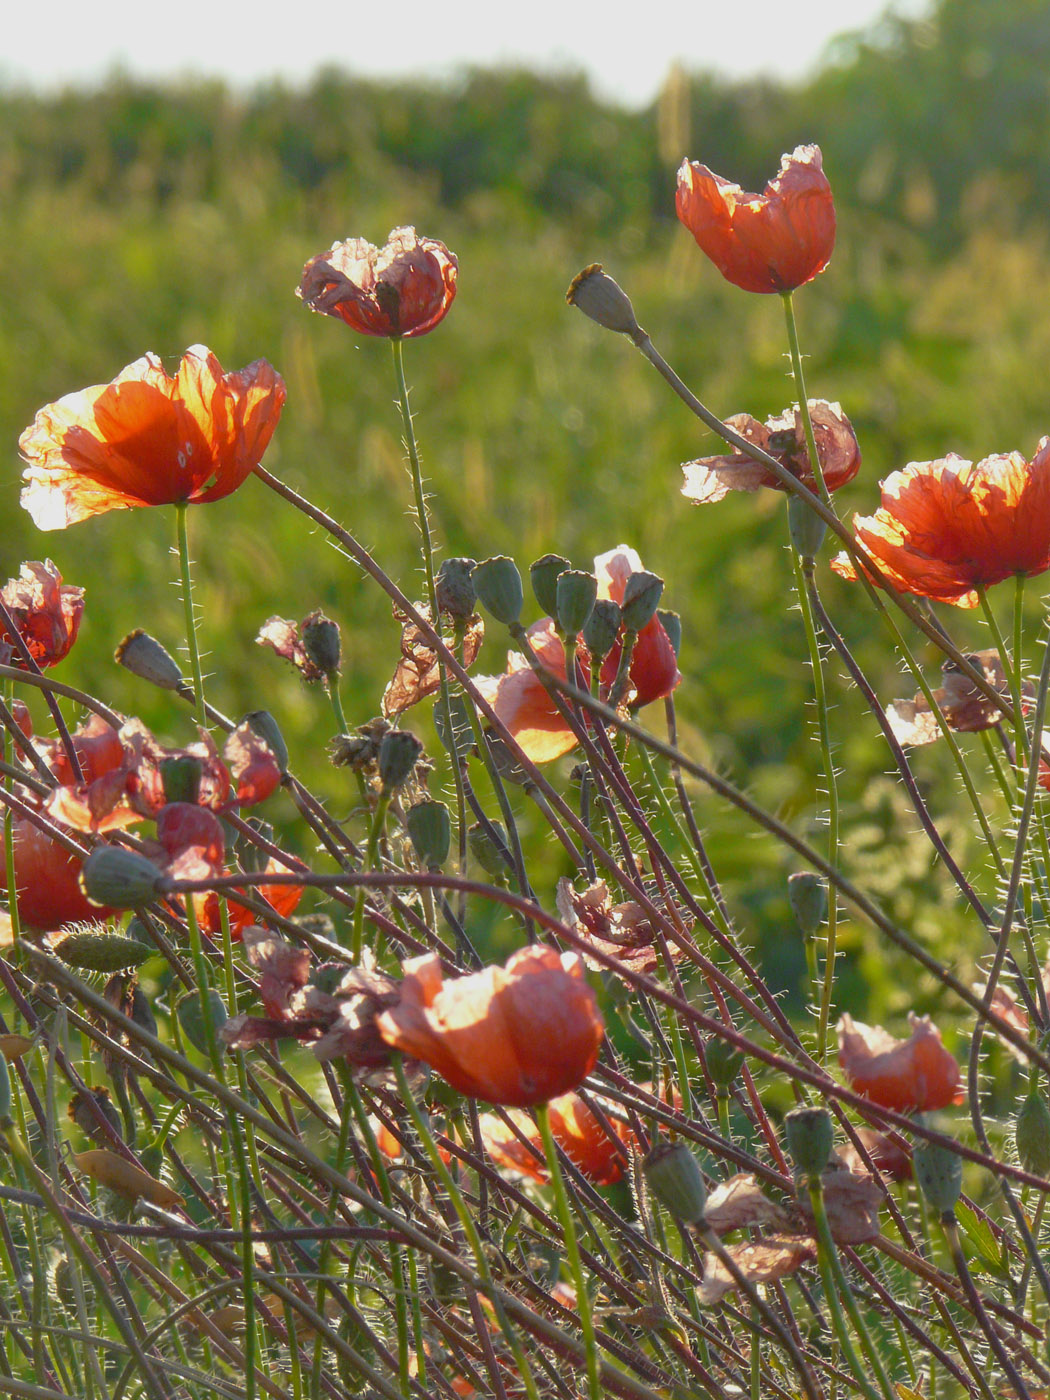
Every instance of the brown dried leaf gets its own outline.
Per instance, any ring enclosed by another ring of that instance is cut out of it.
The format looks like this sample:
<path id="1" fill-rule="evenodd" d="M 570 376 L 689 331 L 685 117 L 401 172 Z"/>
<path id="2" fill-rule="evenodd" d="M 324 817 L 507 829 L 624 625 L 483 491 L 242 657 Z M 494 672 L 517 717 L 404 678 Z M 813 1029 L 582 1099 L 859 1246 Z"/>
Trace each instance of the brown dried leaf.
<path id="1" fill-rule="evenodd" d="M 394 615 L 402 624 L 401 643 L 401 656 L 393 675 L 384 692 L 382 706 L 384 716 L 394 720 L 407 709 L 438 691 L 440 687 L 440 669 L 435 651 L 427 644 L 418 626 L 395 607 Z M 463 641 L 463 664 L 469 667 L 475 659 L 484 636 L 484 623 L 480 614 L 474 614 L 465 623 L 466 630 Z M 429 608 L 417 604 L 419 612 L 429 618 Z"/>

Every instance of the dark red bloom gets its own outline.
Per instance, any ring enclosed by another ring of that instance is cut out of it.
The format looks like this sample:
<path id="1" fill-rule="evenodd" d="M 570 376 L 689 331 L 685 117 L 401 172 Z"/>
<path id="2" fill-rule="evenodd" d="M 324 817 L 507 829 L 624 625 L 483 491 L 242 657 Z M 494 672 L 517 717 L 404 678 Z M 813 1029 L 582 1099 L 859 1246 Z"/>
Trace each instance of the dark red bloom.
<path id="1" fill-rule="evenodd" d="M 847 1013 L 838 1023 L 839 1061 L 852 1088 L 876 1104 L 901 1112 L 938 1110 L 955 1101 L 960 1083 L 959 1064 L 942 1043 L 940 1034 L 929 1018 L 910 1015 L 912 1036 L 905 1041 L 895 1039 L 882 1028 L 856 1023 Z"/>
<path id="2" fill-rule="evenodd" d="M 340 318 L 358 333 L 376 336 L 411 338 L 430 332 L 446 315 L 456 294 L 458 260 L 441 242 L 418 236 L 412 226 L 392 230 L 382 250 L 360 238 L 335 243 L 329 251 L 316 256 L 305 265 L 297 295 L 313 310 Z"/>
<path id="3" fill-rule="evenodd" d="M 548 1101 L 577 1086 L 595 1066 L 605 1029 L 579 956 L 535 945 L 515 953 L 505 965 L 445 981 L 438 957 L 427 956 L 407 961 L 399 1002 L 377 1018 L 377 1026 L 387 1044 L 432 1066 L 459 1092 L 494 1103 L 522 1107 Z"/>
<path id="4" fill-rule="evenodd" d="M 715 174 L 698 162 L 684 161 L 679 170 L 676 203 L 678 217 L 725 278 L 743 290 L 762 293 L 787 292 L 815 278 L 828 264 L 834 247 L 836 226 L 834 204 L 829 182 L 823 172 L 821 152 L 816 145 L 805 145 L 782 157 L 780 170 L 761 195 L 751 193 Z"/>
<path id="5" fill-rule="evenodd" d="M 912 463 L 883 481 L 881 506 L 872 516 L 853 516 L 856 539 L 896 590 L 971 608 L 978 604 L 977 591 L 1014 575 L 1035 576 L 1050 568 L 1050 438 L 1043 438 L 1030 464 L 1017 452 L 990 456 L 975 464 L 952 454 L 932 462 Z M 856 578 L 852 561 L 844 554 L 833 560 L 833 568 L 844 577 Z"/>
<path id="6" fill-rule="evenodd" d="M 13 823 L 15 880 L 18 912 L 22 925 L 42 931 L 54 931 L 68 924 L 86 921 L 95 922 L 113 911 L 90 903 L 82 892 L 78 883 L 82 862 L 27 818 L 14 817 Z M 0 878 L 6 887 L 6 863 L 0 842 Z"/>
<path id="7" fill-rule="evenodd" d="M 61 575 L 53 563 L 48 560 L 43 562 L 26 562 L 21 565 L 19 578 L 9 580 L 0 591 L 0 598 L 31 655 L 41 669 L 53 666 L 67 655 L 76 640 L 84 607 L 82 588 L 62 584 Z M 10 664 L 22 668 L 25 663 L 19 650 L 11 644 L 10 635 L 0 621 L 0 650 L 10 646 Z"/>
<path id="8" fill-rule="evenodd" d="M 168 377 L 159 358 L 151 352 L 124 369 L 110 384 L 89 387 L 43 407 L 19 441 L 27 465 L 21 502 L 40 529 L 60 529 L 88 517 L 116 509 L 176 503 L 204 504 L 232 493 L 257 466 L 274 432 L 285 398 L 284 381 L 265 360 L 257 360 L 239 372 L 224 374 L 216 356 L 199 344 L 186 351 L 175 377 Z"/>

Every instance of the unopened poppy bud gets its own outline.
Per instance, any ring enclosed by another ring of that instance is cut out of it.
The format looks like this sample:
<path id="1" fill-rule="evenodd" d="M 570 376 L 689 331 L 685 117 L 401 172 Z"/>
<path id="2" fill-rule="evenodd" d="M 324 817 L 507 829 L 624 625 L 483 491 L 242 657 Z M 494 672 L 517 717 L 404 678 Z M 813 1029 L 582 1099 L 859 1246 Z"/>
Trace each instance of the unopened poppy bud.
<path id="1" fill-rule="evenodd" d="M 416 854 L 423 866 L 427 868 L 443 866 L 448 856 L 451 843 L 451 825 L 448 807 L 442 801 L 426 800 L 411 806 L 405 816 L 405 823 Z"/>
<path id="2" fill-rule="evenodd" d="M 557 619 L 562 630 L 567 637 L 574 638 L 581 632 L 592 612 L 597 594 L 597 580 L 594 574 L 578 570 L 565 570 L 557 580 L 556 589 Z"/>
<path id="3" fill-rule="evenodd" d="M 388 793 L 401 786 L 408 780 L 424 748 L 423 743 L 408 730 L 391 729 L 384 734 L 379 747 L 378 759 L 379 775 L 383 791 Z"/>
<path id="4" fill-rule="evenodd" d="M 828 909 L 827 886 L 821 877 L 812 872 L 805 871 L 791 875 L 788 879 L 788 898 L 800 930 L 806 937 L 811 937 L 820 929 L 827 917 Z"/>
<path id="5" fill-rule="evenodd" d="M 105 845 L 96 847 L 85 860 L 79 878 L 80 888 L 87 899 L 94 905 L 115 908 L 135 908 L 153 901 L 166 883 L 161 870 L 143 855 L 121 847 Z"/>
<path id="6" fill-rule="evenodd" d="M 447 752 L 452 752 L 452 742 L 454 737 L 456 751 L 461 760 L 472 750 L 474 743 L 473 728 L 468 703 L 461 693 L 452 693 L 447 697 L 448 709 L 446 710 L 445 697 L 440 698 L 433 708 L 433 719 L 440 742 Z M 451 726 L 447 723 L 450 715 Z"/>
<path id="7" fill-rule="evenodd" d="M 303 647 L 307 657 L 324 676 L 328 677 L 338 673 L 341 659 L 341 638 L 338 624 L 324 615 L 319 609 L 306 616 L 301 625 L 300 634 Z"/>
<path id="8" fill-rule="evenodd" d="M 176 1011 L 180 1026 L 190 1043 L 203 1054 L 208 1053 L 209 1046 L 204 1008 L 198 991 L 188 993 L 177 1002 Z M 208 1014 L 216 1036 L 229 1018 L 224 1001 L 216 989 L 212 988 L 206 991 Z"/>
<path id="9" fill-rule="evenodd" d="M 157 951 L 153 946 L 129 937 L 84 931 L 70 933 L 61 938 L 53 947 L 54 954 L 69 966 L 97 971 L 115 971 L 139 966 Z"/>
<path id="10" fill-rule="evenodd" d="M 108 1091 L 104 1086 L 74 1093 L 67 1110 L 69 1117 L 89 1139 L 104 1147 L 108 1145 L 110 1139 L 98 1120 L 103 1119 L 117 1139 L 123 1139 L 121 1118 L 111 1101 Z"/>
<path id="11" fill-rule="evenodd" d="M 551 552 L 536 560 L 530 567 L 530 581 L 535 598 L 544 613 L 557 621 L 558 617 L 557 592 L 558 577 L 571 567 L 570 560 Z"/>
<path id="12" fill-rule="evenodd" d="M 180 802 L 194 805 L 198 802 L 203 774 L 203 766 L 200 759 L 191 754 L 182 754 L 166 757 L 159 762 L 159 769 L 164 797 L 166 803 Z"/>
<path id="13" fill-rule="evenodd" d="M 1050 1109 L 1037 1085 L 1033 1084 L 1021 1106 L 1015 1122 L 1015 1137 L 1018 1159 L 1025 1170 L 1044 1178 L 1050 1173 Z"/>
<path id="14" fill-rule="evenodd" d="M 183 689 L 186 685 L 179 664 L 158 641 L 141 629 L 136 629 L 125 637 L 117 647 L 114 655 L 116 662 L 139 677 L 162 689 L 176 691 Z"/>
<path id="15" fill-rule="evenodd" d="M 645 334 L 639 325 L 630 299 L 613 278 L 606 274 L 600 264 L 591 264 L 576 275 L 566 294 L 566 301 L 603 327 L 639 339 Z"/>
<path id="16" fill-rule="evenodd" d="M 518 624 L 524 600 L 521 576 L 513 560 L 506 556 L 494 556 L 480 563 L 475 567 L 472 576 L 478 598 L 499 623 L 512 627 Z"/>
<path id="17" fill-rule="evenodd" d="M 682 637 L 682 624 L 680 614 L 674 611 L 665 609 L 657 609 L 656 616 L 669 640 L 676 658 L 679 656 Z"/>
<path id="18" fill-rule="evenodd" d="M 131 990 L 130 1017 L 138 1026 L 154 1037 L 158 1036 L 158 1027 L 149 1000 L 137 981 Z"/>
<path id="19" fill-rule="evenodd" d="M 934 1208 L 943 1214 L 951 1213 L 959 1198 L 962 1187 L 963 1167 L 961 1157 L 953 1151 L 934 1143 L 924 1142 L 914 1148 L 912 1161 L 914 1176 L 925 1197 Z"/>
<path id="20" fill-rule="evenodd" d="M 500 777 L 506 782 L 525 787 L 531 784 L 532 779 L 523 768 L 518 758 L 501 736 L 492 730 L 485 730 L 486 741 L 494 765 Z"/>
<path id="21" fill-rule="evenodd" d="M 653 1195 L 673 1215 L 687 1224 L 698 1225 L 703 1221 L 707 1193 L 700 1168 L 693 1154 L 683 1140 L 672 1143 L 661 1143 L 647 1156 L 643 1164 L 643 1172 Z"/>
<path id="22" fill-rule="evenodd" d="M 743 1064 L 744 1057 L 742 1052 L 738 1050 L 729 1042 L 712 1036 L 704 1045 L 704 1055 L 708 1071 L 717 1090 L 724 1094 L 737 1077 Z"/>
<path id="23" fill-rule="evenodd" d="M 833 1145 L 833 1127 L 830 1115 L 824 1107 L 800 1107 L 791 1111 L 785 1116 L 784 1125 L 789 1150 L 799 1172 L 809 1180 L 819 1179 L 829 1161 Z"/>
<path id="24" fill-rule="evenodd" d="M 810 505 L 797 494 L 792 494 L 788 502 L 788 518 L 790 538 L 795 549 L 802 558 L 811 559 L 815 557 L 823 542 L 826 532 L 825 522 Z"/>
<path id="25" fill-rule="evenodd" d="M 500 821 L 491 821 L 488 828 L 480 822 L 473 825 L 468 829 L 467 838 L 470 851 L 484 871 L 494 879 L 505 875 L 510 865 L 510 860 L 506 830 Z"/>
<path id="26" fill-rule="evenodd" d="M 630 631 L 639 632 L 647 625 L 654 615 L 664 589 L 664 580 L 647 571 L 638 571 L 631 574 L 627 581 L 621 606 L 624 626 Z"/>
<path id="27" fill-rule="evenodd" d="M 444 612 L 455 618 L 466 619 L 475 614 L 476 592 L 471 574 L 477 562 L 471 558 L 458 557 L 445 560 L 441 565 L 435 580 L 436 601 L 439 612 Z"/>
<path id="28" fill-rule="evenodd" d="M 258 710 L 246 713 L 244 721 L 255 734 L 268 746 L 276 761 L 282 776 L 287 773 L 289 754 L 286 742 L 275 718 L 268 710 Z"/>
<path id="29" fill-rule="evenodd" d="M 618 637 L 622 620 L 622 614 L 619 605 L 611 599 L 596 599 L 589 617 L 582 629 L 583 639 L 590 653 L 593 663 L 600 663 L 610 652 Z"/>

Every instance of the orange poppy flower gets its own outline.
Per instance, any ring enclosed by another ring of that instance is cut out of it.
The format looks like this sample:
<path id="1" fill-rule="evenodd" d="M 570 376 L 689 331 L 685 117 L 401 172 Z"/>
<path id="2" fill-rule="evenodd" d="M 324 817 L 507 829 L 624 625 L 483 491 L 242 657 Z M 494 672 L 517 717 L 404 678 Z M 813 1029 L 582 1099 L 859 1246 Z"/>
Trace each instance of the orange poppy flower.
<path id="1" fill-rule="evenodd" d="M 303 884 L 265 884 L 253 887 L 252 893 L 272 907 L 275 913 L 286 918 L 293 914 L 305 893 Z M 231 937 L 234 942 L 241 940 L 245 928 L 260 922 L 264 917 L 237 901 L 238 890 L 226 890 Z M 214 891 L 194 896 L 199 926 L 210 935 L 217 935 L 222 929 L 219 897 Z M 273 874 L 292 870 L 271 857 L 264 868 L 264 873 Z"/>
<path id="2" fill-rule="evenodd" d="M 978 602 L 977 590 L 1016 575 L 1035 576 L 1050 568 L 1050 438 L 1043 438 L 1030 464 L 1017 452 L 990 456 L 975 464 L 952 454 L 936 461 L 909 464 L 883 481 L 881 506 L 872 516 L 854 516 L 855 535 L 894 589 L 972 609 Z M 847 579 L 857 577 L 852 563 L 844 553 L 832 561 L 834 570 Z"/>
<path id="3" fill-rule="evenodd" d="M 616 1145 L 578 1094 L 571 1092 L 551 1100 L 548 1106 L 552 1136 L 585 1177 L 599 1185 L 611 1185 L 622 1178 L 622 1160 Z M 520 1172 L 539 1182 L 547 1181 L 548 1175 L 539 1128 L 525 1112 L 511 1110 L 509 1116 L 528 1142 L 528 1146 L 495 1114 L 484 1114 L 479 1120 L 482 1136 L 486 1149 L 499 1166 Z M 622 1141 L 627 1141 L 627 1129 L 615 1124 Z"/>
<path id="4" fill-rule="evenodd" d="M 114 911 L 90 903 L 80 889 L 79 880 L 82 864 L 80 858 L 72 854 L 29 819 L 15 816 L 13 820 L 14 868 L 18 915 L 22 925 L 41 931 L 55 931 L 69 924 L 87 921 L 96 922 Z M 0 842 L 0 879 L 6 892 L 7 873 L 4 853 Z"/>
<path id="5" fill-rule="evenodd" d="M 429 955 L 406 962 L 400 1001 L 377 1018 L 378 1031 L 389 1045 L 432 1066 L 460 1093 L 505 1105 L 524 1107 L 549 1101 L 579 1084 L 595 1065 L 605 1030 L 595 997 L 586 980 L 583 962 L 578 956 L 535 945 L 515 953 L 504 967 L 493 967 L 445 982 L 439 958 Z"/>
<path id="6" fill-rule="evenodd" d="M 84 607 L 83 589 L 62 584 L 62 576 L 51 560 L 27 562 L 21 565 L 19 578 L 9 580 L 0 591 L 0 597 L 22 639 L 36 662 L 42 669 L 55 665 L 67 655 L 76 640 Z M 11 649 L 10 665 L 24 667 L 22 654 L 4 640 L 9 634 L 0 622 L 0 652 L 6 645 Z"/>
<path id="7" fill-rule="evenodd" d="M 789 291 L 813 279 L 827 266 L 834 248 L 836 225 L 834 204 L 829 182 L 823 172 L 821 152 L 816 145 L 805 145 L 782 157 L 779 172 L 760 196 L 720 177 L 698 162 L 684 161 L 679 170 L 676 203 L 678 217 L 726 279 L 746 291 L 768 293 Z"/>
<path id="8" fill-rule="evenodd" d="M 174 378 L 167 375 L 159 358 L 151 352 L 124 369 L 110 384 L 89 387 L 43 407 L 19 441 L 27 465 L 21 502 L 40 530 L 60 529 L 85 518 L 116 509 L 177 503 L 203 504 L 232 493 L 257 466 L 274 432 L 285 398 L 284 381 L 265 360 L 258 360 L 236 373 L 224 374 L 218 359 L 205 347 L 197 345 L 187 351 Z"/>
<path id="9" fill-rule="evenodd" d="M 927 1016 L 920 1018 L 911 1013 L 909 1018 L 913 1033 L 908 1040 L 897 1040 L 882 1028 L 855 1023 L 847 1013 L 838 1023 L 839 1062 L 852 1088 L 874 1103 L 899 1112 L 916 1111 L 922 1112 L 942 1108 L 955 1101 L 960 1085 L 960 1070 L 957 1061 L 943 1045 L 939 1032 Z"/>
<path id="10" fill-rule="evenodd" d="M 520 652 L 511 653 L 504 676 L 477 678 L 477 685 L 528 758 L 537 764 L 552 761 L 574 748 L 577 740 L 543 685 Z M 634 709 L 671 694 L 681 680 L 673 646 L 659 618 L 654 616 L 637 635 L 629 670 L 631 692 L 627 698 Z M 598 582 L 597 597 L 622 603 L 628 578 L 643 567 L 637 552 L 624 544 L 594 559 L 594 569 Z M 531 625 L 527 632 L 529 643 L 541 663 L 556 676 L 566 679 L 565 649 L 550 617 Z M 615 680 L 623 644 L 618 640 L 602 663 L 601 682 L 606 689 Z M 590 662 L 586 647 L 581 643 L 576 657 L 589 685 Z"/>
<path id="11" fill-rule="evenodd" d="M 313 310 L 339 318 L 360 334 L 387 337 L 413 338 L 429 332 L 445 317 L 456 294 L 458 260 L 441 241 L 418 236 L 412 226 L 392 230 L 382 250 L 360 238 L 335 243 L 330 250 L 311 259 L 304 268 L 297 294 Z"/>

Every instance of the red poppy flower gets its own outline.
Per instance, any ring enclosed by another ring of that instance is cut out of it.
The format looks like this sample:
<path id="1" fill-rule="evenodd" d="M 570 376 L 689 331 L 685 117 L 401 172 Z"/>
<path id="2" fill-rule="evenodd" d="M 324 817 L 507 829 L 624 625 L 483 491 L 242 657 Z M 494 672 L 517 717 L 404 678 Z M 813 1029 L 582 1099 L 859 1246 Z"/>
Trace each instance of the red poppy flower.
<path id="1" fill-rule="evenodd" d="M 978 605 L 977 590 L 1016 575 L 1035 576 L 1050 568 L 1050 438 L 1043 438 L 1030 464 L 1018 452 L 989 456 L 975 465 L 953 454 L 931 462 L 912 463 L 883 481 L 881 506 L 873 516 L 854 516 L 854 535 L 895 589 L 969 608 Z M 854 567 L 846 554 L 833 560 L 833 568 L 844 577 L 856 578 Z"/>
<path id="2" fill-rule="evenodd" d="M 316 256 L 305 265 L 297 293 L 312 310 L 338 317 L 358 333 L 375 336 L 412 338 L 429 332 L 445 317 L 455 296 L 459 260 L 440 241 L 418 236 L 412 226 L 393 230 L 382 250 L 360 238 L 335 243 L 329 251 Z"/>
<path id="3" fill-rule="evenodd" d="M 288 918 L 295 911 L 305 892 L 305 886 L 298 884 L 266 884 L 252 888 L 252 893 L 271 907 L 276 914 Z M 246 927 L 258 924 L 264 917 L 237 901 L 238 890 L 226 890 L 231 939 L 239 942 Z M 195 896 L 195 906 L 200 927 L 210 935 L 218 934 L 222 928 L 219 898 L 215 891 Z M 264 873 L 270 874 L 290 871 L 288 867 L 271 857 L 264 869 Z"/>
<path id="4" fill-rule="evenodd" d="M 218 359 L 203 345 L 189 347 L 174 378 L 168 376 L 159 358 L 151 352 L 124 369 L 110 384 L 89 387 L 43 407 L 19 441 L 27 465 L 21 502 L 40 529 L 59 529 L 108 510 L 175 503 L 204 504 L 232 493 L 257 466 L 274 432 L 285 398 L 284 381 L 265 360 L 258 360 L 236 373 L 224 374 Z"/>
<path id="5" fill-rule="evenodd" d="M 928 1017 L 917 1018 L 912 1012 L 909 1017 L 912 1033 L 908 1041 L 897 1040 L 882 1028 L 855 1023 L 847 1013 L 838 1024 L 839 1061 L 852 1088 L 874 1103 L 899 1112 L 916 1111 L 922 1112 L 942 1108 L 955 1101 L 960 1082 L 960 1072 L 958 1062 L 943 1046 L 939 1032 Z"/>
<path id="6" fill-rule="evenodd" d="M 54 665 L 66 656 L 76 640 L 84 607 L 83 589 L 62 584 L 61 575 L 53 563 L 49 560 L 43 562 L 28 562 L 21 565 L 19 579 L 10 579 L 0 592 L 0 596 L 19 634 L 39 667 L 43 669 Z M 25 666 L 21 653 L 12 646 L 10 664 L 19 667 Z M 0 622 L 0 649 L 9 644 L 3 640 L 10 636 Z"/>
<path id="7" fill-rule="evenodd" d="M 605 1029 L 579 956 L 535 945 L 515 953 L 505 965 L 445 982 L 438 957 L 427 956 L 406 962 L 400 1001 L 376 1019 L 385 1043 L 432 1066 L 460 1093 L 505 1105 L 525 1107 L 550 1100 L 578 1085 L 595 1065 Z"/>
<path id="8" fill-rule="evenodd" d="M 12 823 L 14 844 L 14 866 L 18 913 L 22 926 L 42 931 L 54 931 L 69 924 L 87 921 L 96 922 L 113 911 L 90 903 L 82 892 L 78 883 L 82 862 L 27 818 L 15 817 Z M 4 853 L 0 842 L 0 878 L 6 890 L 7 873 Z"/>
<path id="9" fill-rule="evenodd" d="M 684 465 L 685 481 L 681 494 L 699 504 L 721 501 L 730 491 L 754 492 L 763 487 L 786 490 L 771 471 L 741 451 L 699 459 Z M 816 489 L 799 408 L 795 405 L 762 424 L 749 414 L 736 414 L 726 420 L 730 428 L 774 457 L 812 490 Z M 808 403 L 824 481 L 829 491 L 833 491 L 855 478 L 861 463 L 861 455 L 854 430 L 839 404 L 810 399 Z"/>
<path id="10" fill-rule="evenodd" d="M 805 145 L 782 157 L 779 172 L 761 195 L 747 192 L 696 162 L 684 161 L 679 170 L 676 203 L 678 217 L 726 279 L 744 290 L 762 293 L 787 292 L 815 278 L 829 263 L 835 240 L 835 211 L 830 185 L 823 172 L 821 152 L 816 145 Z"/>
<path id="11" fill-rule="evenodd" d="M 509 657 L 507 670 L 502 677 L 479 677 L 476 683 L 529 759 L 539 764 L 553 760 L 574 748 L 577 739 L 522 654 L 515 652 Z M 626 697 L 634 709 L 671 694 L 680 681 L 674 649 L 660 619 L 655 615 L 637 635 L 629 670 L 631 693 Z M 598 582 L 598 597 L 621 603 L 630 574 L 643 571 L 638 553 L 624 544 L 594 559 L 594 569 Z M 544 666 L 563 680 L 566 676 L 564 648 L 549 617 L 528 628 L 528 642 Z M 603 695 L 614 681 L 621 657 L 621 641 L 616 642 L 601 666 Z M 591 674 L 587 649 L 581 642 L 577 657 L 587 683 Z"/>
<path id="12" fill-rule="evenodd" d="M 578 1094 L 568 1093 L 551 1100 L 549 1104 L 549 1119 L 553 1138 L 585 1177 L 599 1185 L 611 1185 L 622 1178 L 622 1160 L 616 1145 Z M 528 1142 L 529 1147 L 495 1114 L 483 1114 L 479 1121 L 485 1148 L 499 1165 L 545 1183 L 548 1176 L 539 1128 L 525 1112 L 511 1110 L 508 1115 Z M 622 1141 L 627 1141 L 628 1132 L 626 1128 L 618 1133 Z"/>

